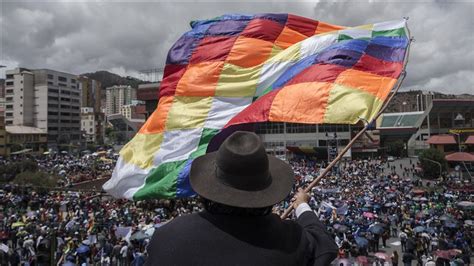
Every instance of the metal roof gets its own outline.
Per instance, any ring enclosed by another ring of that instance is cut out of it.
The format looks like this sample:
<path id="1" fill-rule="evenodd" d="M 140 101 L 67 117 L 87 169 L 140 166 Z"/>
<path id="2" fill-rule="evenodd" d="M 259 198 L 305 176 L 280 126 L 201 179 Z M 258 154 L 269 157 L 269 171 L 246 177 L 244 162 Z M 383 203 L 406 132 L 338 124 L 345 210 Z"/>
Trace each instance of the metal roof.
<path id="1" fill-rule="evenodd" d="M 429 144 L 457 144 L 456 139 L 455 141 L 454 136 L 450 135 L 432 135 L 426 142 Z"/>
<path id="2" fill-rule="evenodd" d="M 377 129 L 400 128 L 417 128 L 422 121 L 423 115 L 424 112 L 407 112 L 403 113 L 383 113 L 377 124 Z"/>
<path id="3" fill-rule="evenodd" d="M 469 144 L 474 145 L 474 135 L 471 135 L 466 139 L 465 144 Z"/>
<path id="4" fill-rule="evenodd" d="M 474 162 L 474 155 L 470 153 L 464 152 L 456 152 L 445 156 L 446 160 L 449 161 L 468 162 Z"/>
<path id="5" fill-rule="evenodd" d="M 44 130 L 39 128 L 26 126 L 5 126 L 5 130 L 9 133 L 12 134 L 46 134 L 48 133 Z"/>
<path id="6" fill-rule="evenodd" d="M 449 110 L 453 112 L 464 112 L 462 113 L 470 112 L 474 111 L 474 99 L 433 99 L 431 112 L 433 113 L 440 112 L 446 112 L 446 110 Z"/>

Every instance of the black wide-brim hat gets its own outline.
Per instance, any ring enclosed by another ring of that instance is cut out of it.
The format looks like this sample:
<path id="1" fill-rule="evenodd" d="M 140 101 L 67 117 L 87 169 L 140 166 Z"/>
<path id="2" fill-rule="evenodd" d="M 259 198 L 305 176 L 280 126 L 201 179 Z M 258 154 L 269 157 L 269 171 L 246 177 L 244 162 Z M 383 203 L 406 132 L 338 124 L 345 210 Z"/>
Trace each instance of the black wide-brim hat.
<path id="1" fill-rule="evenodd" d="M 227 138 L 222 144 L 217 152 L 209 153 L 195 159 L 192 164 L 190 174 L 190 182 L 192 187 L 196 193 L 205 198 L 212 201 L 230 206 L 245 208 L 259 208 L 271 206 L 283 200 L 291 191 L 294 180 L 294 174 L 292 169 L 289 164 L 273 156 L 267 155 L 263 144 L 258 136 L 254 133 L 242 131 L 237 131 Z"/>

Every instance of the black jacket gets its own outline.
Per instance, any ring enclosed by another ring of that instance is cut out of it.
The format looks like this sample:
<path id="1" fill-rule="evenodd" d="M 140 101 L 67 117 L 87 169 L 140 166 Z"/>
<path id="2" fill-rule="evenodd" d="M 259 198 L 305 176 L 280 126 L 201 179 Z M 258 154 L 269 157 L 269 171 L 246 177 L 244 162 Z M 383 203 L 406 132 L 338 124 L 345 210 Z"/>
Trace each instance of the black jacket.
<path id="1" fill-rule="evenodd" d="M 145 265 L 286 265 L 328 265 L 337 255 L 338 249 L 335 242 L 327 232 L 324 226 L 313 212 L 307 211 L 302 214 L 296 222 L 287 220 L 283 221 L 278 216 L 273 214 L 259 217 L 247 217 L 224 215 L 217 215 L 205 212 L 188 215 L 177 218 L 156 230 L 148 247 L 148 258 Z"/>

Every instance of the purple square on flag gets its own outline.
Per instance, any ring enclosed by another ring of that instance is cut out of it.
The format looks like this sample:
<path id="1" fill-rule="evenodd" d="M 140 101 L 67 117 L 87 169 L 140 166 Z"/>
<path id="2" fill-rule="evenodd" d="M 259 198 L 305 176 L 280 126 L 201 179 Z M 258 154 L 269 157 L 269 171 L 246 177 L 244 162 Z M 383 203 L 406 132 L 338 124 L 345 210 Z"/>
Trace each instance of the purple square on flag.
<path id="1" fill-rule="evenodd" d="M 185 33 L 184 36 L 199 38 L 204 36 L 208 29 L 211 25 L 210 21 L 209 23 L 200 23 L 195 25 L 191 31 Z"/>
<path id="2" fill-rule="evenodd" d="M 172 46 L 168 54 L 166 64 L 186 64 L 188 63 L 191 56 L 192 52 L 199 42 L 201 38 L 196 38 L 192 36 L 188 36 L 184 35 Z"/>
<path id="3" fill-rule="evenodd" d="M 223 35 L 235 35 L 240 33 L 247 25 L 249 21 L 250 20 L 224 20 L 212 24 L 209 28 L 206 35 L 208 36 Z"/>
<path id="4" fill-rule="evenodd" d="M 317 61 L 321 63 L 331 64 L 336 65 L 347 67 L 351 67 L 357 63 L 360 58 L 361 58 L 362 54 L 361 52 L 357 52 L 353 50 L 349 50 L 329 49 L 331 50 L 326 50 L 320 53 L 317 57 Z"/>
<path id="5" fill-rule="evenodd" d="M 394 48 L 382 45 L 381 45 L 370 43 L 367 48 L 366 51 L 367 54 L 374 57 L 384 61 L 395 62 L 401 62 L 404 58 L 405 53 L 405 49 L 401 48 Z"/>
<path id="6" fill-rule="evenodd" d="M 286 23 L 288 18 L 288 14 L 278 14 L 266 13 L 262 13 L 264 14 L 259 14 L 255 15 L 255 18 L 262 18 L 272 20 L 277 22 L 283 25 L 287 24 Z"/>

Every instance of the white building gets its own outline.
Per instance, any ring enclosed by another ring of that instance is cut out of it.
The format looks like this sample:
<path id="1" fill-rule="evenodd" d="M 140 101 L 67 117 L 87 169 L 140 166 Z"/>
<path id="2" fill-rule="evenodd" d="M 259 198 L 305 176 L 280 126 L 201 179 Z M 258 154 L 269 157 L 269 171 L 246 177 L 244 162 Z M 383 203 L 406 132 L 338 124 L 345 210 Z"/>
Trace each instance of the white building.
<path id="1" fill-rule="evenodd" d="M 124 105 L 129 105 L 133 102 L 131 101 L 136 99 L 136 90 L 130 86 L 121 85 L 119 86 L 114 86 L 106 88 L 106 117 L 113 114 L 117 114 L 121 113 L 121 110 Z"/>
<path id="2" fill-rule="evenodd" d="M 81 131 L 86 142 L 91 143 L 95 143 L 96 141 L 96 133 L 97 122 L 95 118 L 94 108 L 90 107 L 82 107 L 81 110 Z"/>
<path id="3" fill-rule="evenodd" d="M 261 138 L 268 153 L 283 157 L 288 147 L 302 147 L 310 149 L 317 149 L 326 150 L 330 142 L 337 142 L 334 144 L 340 147 L 347 145 L 351 137 L 351 125 L 333 124 L 324 124 L 320 125 L 312 124 L 300 124 L 275 122 L 271 123 L 258 123 L 256 126 L 256 132 Z"/>
<path id="4" fill-rule="evenodd" d="M 81 95 L 76 76 L 72 74 L 46 69 L 36 69 L 16 68 L 15 70 L 6 70 L 5 91 L 5 124 L 8 126 L 28 126 L 38 128 L 47 132 L 48 136 L 48 146 L 54 147 L 60 144 L 80 144 L 80 117 Z"/>
<path id="5" fill-rule="evenodd" d="M 132 119 L 132 105 L 125 105 L 121 107 L 120 114 L 121 114 L 126 118 L 130 120 Z"/>
<path id="6" fill-rule="evenodd" d="M 92 109 L 87 109 L 87 112 L 94 112 L 93 124 L 95 125 L 95 137 L 90 137 L 89 134 L 90 130 L 87 130 L 87 137 L 84 141 L 91 142 L 91 138 L 95 144 L 101 144 L 103 141 L 103 136 L 105 132 L 105 127 L 104 114 L 101 107 L 102 101 L 103 92 L 101 84 L 99 81 L 92 79 L 86 76 L 79 76 L 78 80 L 82 95 L 81 108 L 88 107 Z M 83 115 L 83 110 L 81 109 L 81 130 L 83 130 Z M 86 134 L 83 131 L 83 135 Z M 92 122 L 88 121 L 87 123 Z"/>

